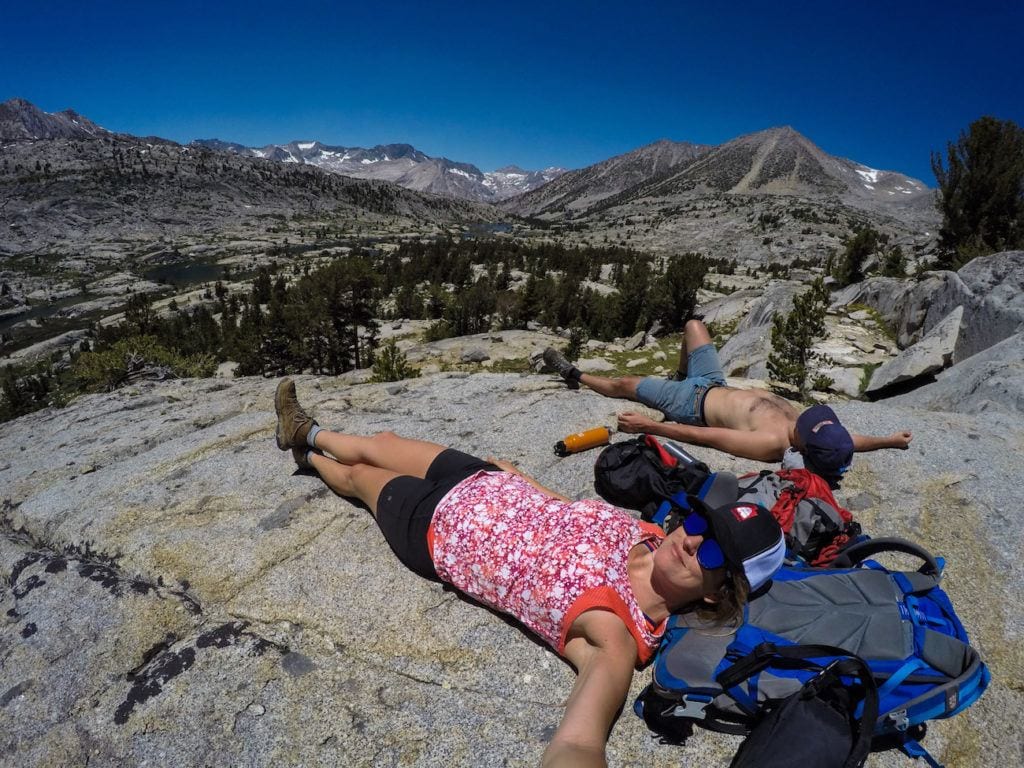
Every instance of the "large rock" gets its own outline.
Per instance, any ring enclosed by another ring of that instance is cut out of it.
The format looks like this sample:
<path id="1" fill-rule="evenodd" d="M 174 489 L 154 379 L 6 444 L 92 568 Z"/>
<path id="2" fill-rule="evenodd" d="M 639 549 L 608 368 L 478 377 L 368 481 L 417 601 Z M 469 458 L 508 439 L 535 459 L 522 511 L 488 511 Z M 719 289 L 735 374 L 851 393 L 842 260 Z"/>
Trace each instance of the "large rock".
<path id="1" fill-rule="evenodd" d="M 912 393 L 893 398 L 889 402 L 941 411 L 948 411 L 972 414 L 992 411 L 1009 413 L 1018 416 L 1024 414 L 1024 333 L 1019 333 L 938 374 L 935 382 L 917 389 Z"/>
<path id="2" fill-rule="evenodd" d="M 951 363 L 960 334 L 964 311 L 962 306 L 958 306 L 945 318 L 917 343 L 901 352 L 895 359 L 885 363 L 875 370 L 865 392 L 870 395 L 876 395 L 886 389 L 940 371 Z"/>
<path id="3" fill-rule="evenodd" d="M 735 333 L 719 350 L 719 357 L 726 376 L 738 376 L 759 379 L 767 378 L 767 359 L 771 352 L 770 328 L 762 326 Z"/>
<path id="4" fill-rule="evenodd" d="M 863 304 L 874 308 L 896 332 L 899 345 L 904 348 L 916 343 L 958 306 L 964 307 L 963 327 L 952 357 L 953 362 L 961 362 L 1024 328 L 1024 251 L 1009 251 L 973 260 L 956 272 L 942 271 L 929 273 L 920 281 L 885 278 L 873 278 L 847 288 L 833 296 L 833 307 Z"/>
<path id="5" fill-rule="evenodd" d="M 749 311 L 736 328 L 739 332 L 770 325 L 776 313 L 787 313 L 792 310 L 794 298 L 805 290 L 807 286 L 795 282 L 773 281 L 766 286 L 760 298 L 752 304 Z"/>
<path id="6" fill-rule="evenodd" d="M 792 310 L 793 300 L 806 286 L 788 282 L 773 282 L 767 286 L 762 296 L 752 304 L 748 313 L 738 324 L 736 332 L 718 351 L 726 376 L 741 376 L 758 379 L 768 377 L 767 360 L 771 352 L 770 325 L 776 313 L 787 313 Z"/>
<path id="7" fill-rule="evenodd" d="M 295 472 L 290 455 L 274 447 L 273 381 L 246 379 L 151 383 L 78 399 L 63 410 L 43 410 L 0 427 L 0 764 L 31 768 L 54 765 L 144 765 L 535 766 L 561 715 L 575 676 L 569 666 L 510 622 L 408 572 L 397 562 L 368 513 L 327 491 L 318 478 Z M 1024 566 L 1018 490 L 1024 423 L 1019 416 L 946 414 L 878 404 L 852 403 L 836 408 L 850 429 L 867 434 L 912 429 L 912 449 L 859 455 L 845 483 L 845 494 L 868 501 L 857 517 L 871 535 L 905 535 L 947 557 L 944 584 L 993 675 L 990 691 L 963 715 L 930 725 L 927 746 L 948 765 L 993 768 L 1024 763 L 1018 725 L 1024 718 Z M 357 433 L 390 430 L 512 460 L 544 484 L 576 498 L 593 497 L 593 452 L 556 459 L 550 447 L 569 433 L 615 420 L 616 412 L 635 407 L 535 375 L 437 374 L 403 383 L 347 385 L 337 378 L 298 377 L 299 395 L 322 424 Z M 648 669 L 635 674 L 626 709 L 609 736 L 609 761 L 616 766 L 725 765 L 740 740 L 699 730 L 681 746 L 658 744 L 628 706 L 650 678 Z M 719 470 L 752 471 L 765 466 L 696 447 L 693 452 Z M 906 768 L 905 757 L 888 751 L 870 757 L 870 768 Z"/>
<path id="8" fill-rule="evenodd" d="M 741 318 L 746 315 L 752 304 L 760 298 L 763 293 L 759 288 L 739 291 L 713 299 L 699 307 L 699 311 L 702 315 L 706 324 L 716 324 L 721 325 L 736 322 Z"/>

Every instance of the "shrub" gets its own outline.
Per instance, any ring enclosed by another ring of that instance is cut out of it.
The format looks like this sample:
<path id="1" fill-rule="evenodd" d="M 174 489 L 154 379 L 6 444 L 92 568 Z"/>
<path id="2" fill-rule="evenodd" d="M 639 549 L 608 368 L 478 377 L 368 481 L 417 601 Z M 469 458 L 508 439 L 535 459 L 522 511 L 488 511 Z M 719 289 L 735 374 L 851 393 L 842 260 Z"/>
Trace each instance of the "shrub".
<path id="1" fill-rule="evenodd" d="M 211 354 L 200 354 L 187 356 L 163 346 L 152 336 L 132 336 L 118 341 L 111 347 L 101 351 L 82 353 L 76 360 L 72 369 L 73 376 L 86 391 L 110 391 L 136 380 L 211 376 L 216 368 L 216 360 Z"/>
<path id="2" fill-rule="evenodd" d="M 832 378 L 822 374 L 817 374 L 812 380 L 811 389 L 815 391 L 826 392 L 830 390 L 834 386 L 835 382 Z"/>
<path id="3" fill-rule="evenodd" d="M 394 338 L 388 338 L 377 351 L 372 368 L 372 382 L 390 382 L 420 377 L 420 371 L 408 363 L 407 356 L 398 348 Z"/>
<path id="4" fill-rule="evenodd" d="M 433 323 L 426 328 L 423 335 L 424 341 L 428 342 L 437 341 L 453 337 L 455 334 L 453 328 L 446 320 L 442 319 Z"/>

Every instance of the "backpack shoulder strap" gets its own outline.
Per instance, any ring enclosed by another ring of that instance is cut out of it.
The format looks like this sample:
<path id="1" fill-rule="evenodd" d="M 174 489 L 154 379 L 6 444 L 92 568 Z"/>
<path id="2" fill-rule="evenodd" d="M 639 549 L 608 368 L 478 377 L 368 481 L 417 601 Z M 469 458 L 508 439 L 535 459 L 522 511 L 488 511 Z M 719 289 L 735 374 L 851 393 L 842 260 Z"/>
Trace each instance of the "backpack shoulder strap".
<path id="1" fill-rule="evenodd" d="M 937 578 L 941 576 L 942 567 L 934 556 L 918 544 L 899 537 L 881 537 L 858 542 L 848 547 L 841 552 L 832 563 L 832 568 L 846 569 L 854 567 L 869 557 L 888 551 L 900 552 L 916 556 L 925 562 L 918 571 Z"/>

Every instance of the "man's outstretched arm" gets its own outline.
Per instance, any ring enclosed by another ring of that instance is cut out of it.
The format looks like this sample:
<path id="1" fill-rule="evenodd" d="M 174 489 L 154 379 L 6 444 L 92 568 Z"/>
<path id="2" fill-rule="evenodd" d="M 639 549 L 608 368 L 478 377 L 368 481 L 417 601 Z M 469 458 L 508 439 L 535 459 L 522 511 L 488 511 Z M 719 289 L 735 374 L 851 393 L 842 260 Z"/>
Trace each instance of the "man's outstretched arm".
<path id="1" fill-rule="evenodd" d="M 912 433 L 908 431 L 894 432 L 888 436 L 868 436 L 851 433 L 855 452 L 865 452 L 883 449 L 896 449 L 907 450 L 912 439 Z"/>
<path id="2" fill-rule="evenodd" d="M 619 432 L 642 432 L 665 437 L 694 445 L 708 447 L 728 453 L 738 457 L 767 462 L 780 461 L 789 443 L 784 437 L 767 432 L 756 432 L 715 427 L 693 426 L 669 422 L 658 422 L 635 413 L 621 413 L 618 418 Z"/>

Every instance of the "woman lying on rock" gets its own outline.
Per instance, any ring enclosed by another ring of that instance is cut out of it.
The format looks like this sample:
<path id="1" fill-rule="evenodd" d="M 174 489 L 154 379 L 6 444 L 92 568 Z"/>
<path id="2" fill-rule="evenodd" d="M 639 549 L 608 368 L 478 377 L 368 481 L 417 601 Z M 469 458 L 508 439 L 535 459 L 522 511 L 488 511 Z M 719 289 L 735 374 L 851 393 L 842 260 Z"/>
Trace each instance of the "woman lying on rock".
<path id="1" fill-rule="evenodd" d="M 293 381 L 284 378 L 278 386 L 275 399 L 278 447 L 291 450 L 298 466 L 316 471 L 337 494 L 359 499 L 369 508 L 393 551 L 407 567 L 426 578 L 446 582 L 480 602 L 515 617 L 572 664 L 578 675 L 560 724 L 543 757 L 544 766 L 603 765 L 608 733 L 628 693 L 634 667 L 647 662 L 655 653 L 670 612 L 698 610 L 709 620 L 724 623 L 736 619 L 750 590 L 760 588 L 783 563 L 784 541 L 775 519 L 763 508 L 741 505 L 702 517 L 693 513 L 669 534 L 600 500 L 569 501 L 500 460 L 485 461 L 434 443 L 408 439 L 386 432 L 368 438 L 321 429 L 298 404 Z"/>

